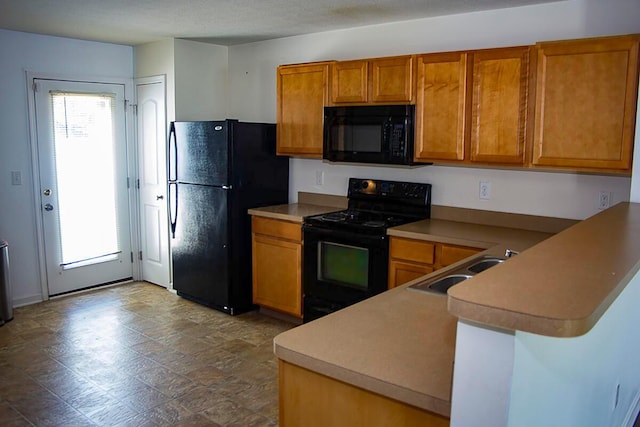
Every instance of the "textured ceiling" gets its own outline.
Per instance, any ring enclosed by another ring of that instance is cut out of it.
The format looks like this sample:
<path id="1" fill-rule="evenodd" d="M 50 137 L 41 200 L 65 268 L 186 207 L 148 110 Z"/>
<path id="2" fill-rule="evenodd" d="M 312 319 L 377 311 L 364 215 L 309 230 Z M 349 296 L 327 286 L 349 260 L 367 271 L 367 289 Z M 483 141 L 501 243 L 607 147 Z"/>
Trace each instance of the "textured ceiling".
<path id="1" fill-rule="evenodd" d="M 167 38 L 186 38 L 224 45 L 232 45 L 296 35 L 414 19 L 551 2 L 556 0 L 0 0 L 0 28 L 19 31 L 130 45 L 135 45 Z"/>

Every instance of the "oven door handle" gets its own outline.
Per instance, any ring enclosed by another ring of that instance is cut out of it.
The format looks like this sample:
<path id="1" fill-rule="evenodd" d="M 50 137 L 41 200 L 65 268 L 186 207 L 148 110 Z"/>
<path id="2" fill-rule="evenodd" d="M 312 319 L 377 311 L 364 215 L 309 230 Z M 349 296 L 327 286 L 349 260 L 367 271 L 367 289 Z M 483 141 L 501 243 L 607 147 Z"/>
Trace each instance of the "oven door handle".
<path id="1" fill-rule="evenodd" d="M 320 228 L 312 225 L 304 224 L 302 230 L 306 236 L 320 240 L 326 238 L 337 238 L 341 240 L 351 240 L 360 244 L 373 243 L 379 244 L 386 241 L 388 237 L 386 234 L 378 235 L 373 235 L 348 231 L 341 229 Z"/>

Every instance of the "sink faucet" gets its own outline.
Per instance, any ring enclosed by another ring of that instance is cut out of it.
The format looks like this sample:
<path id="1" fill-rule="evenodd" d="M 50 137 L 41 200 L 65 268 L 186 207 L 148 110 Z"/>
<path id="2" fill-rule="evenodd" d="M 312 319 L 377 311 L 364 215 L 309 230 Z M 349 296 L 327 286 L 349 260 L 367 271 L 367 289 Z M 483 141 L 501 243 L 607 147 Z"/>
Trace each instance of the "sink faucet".
<path id="1" fill-rule="evenodd" d="M 518 255 L 519 253 L 519 252 L 511 250 L 512 249 L 507 249 L 505 252 L 505 257 L 509 258 L 515 255 Z"/>

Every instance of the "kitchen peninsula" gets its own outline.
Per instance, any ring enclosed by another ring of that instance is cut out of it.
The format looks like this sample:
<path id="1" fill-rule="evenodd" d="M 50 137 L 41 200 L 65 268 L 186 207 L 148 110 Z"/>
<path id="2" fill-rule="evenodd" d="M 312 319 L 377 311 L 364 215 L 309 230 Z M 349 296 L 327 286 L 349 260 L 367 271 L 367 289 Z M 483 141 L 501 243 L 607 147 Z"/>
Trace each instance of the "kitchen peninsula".
<path id="1" fill-rule="evenodd" d="M 496 227 L 453 223 L 431 219 L 390 229 L 389 235 L 415 238 L 422 234 L 426 240 L 485 247 L 488 254 L 503 254 L 506 248 L 523 253 L 451 289 L 449 297 L 407 291 L 407 286 L 426 280 L 428 275 L 318 320 L 283 333 L 275 338 L 275 352 L 280 360 L 280 419 L 283 426 L 305 424 L 306 419 L 328 424 L 340 420 L 337 425 L 347 425 L 349 419 L 366 420 L 366 425 L 383 425 L 391 415 L 395 425 L 408 425 L 417 422 L 427 425 L 448 425 L 451 413 L 457 321 L 461 319 L 505 331 L 519 330 L 558 337 L 575 336 L 588 333 L 637 272 L 640 265 L 640 204 L 622 203 L 549 238 L 549 234 Z M 357 404 L 344 399 L 358 399 Z"/>

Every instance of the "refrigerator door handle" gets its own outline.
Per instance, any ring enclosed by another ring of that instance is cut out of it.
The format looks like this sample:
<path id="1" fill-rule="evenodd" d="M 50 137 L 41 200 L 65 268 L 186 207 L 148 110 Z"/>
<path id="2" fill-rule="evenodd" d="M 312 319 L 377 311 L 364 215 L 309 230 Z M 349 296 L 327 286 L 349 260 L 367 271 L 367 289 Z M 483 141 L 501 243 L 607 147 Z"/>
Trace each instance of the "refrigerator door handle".
<path id="1" fill-rule="evenodd" d="M 177 183 L 173 182 L 168 184 L 169 206 L 169 216 L 172 238 L 176 239 L 175 238 L 176 224 L 178 213 L 178 190 Z"/>
<path id="2" fill-rule="evenodd" d="M 174 122 L 171 122 L 168 140 L 168 149 L 167 147 L 168 155 L 167 159 L 168 177 L 168 181 L 177 181 L 177 138 L 176 133 L 175 126 Z"/>

